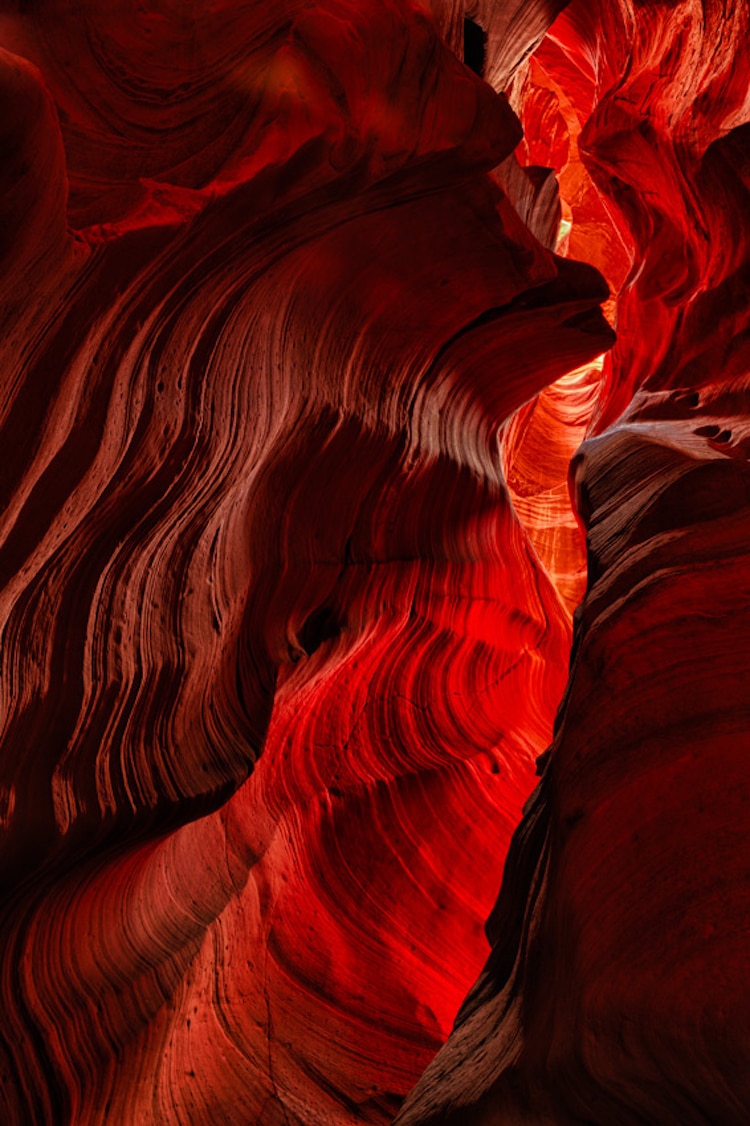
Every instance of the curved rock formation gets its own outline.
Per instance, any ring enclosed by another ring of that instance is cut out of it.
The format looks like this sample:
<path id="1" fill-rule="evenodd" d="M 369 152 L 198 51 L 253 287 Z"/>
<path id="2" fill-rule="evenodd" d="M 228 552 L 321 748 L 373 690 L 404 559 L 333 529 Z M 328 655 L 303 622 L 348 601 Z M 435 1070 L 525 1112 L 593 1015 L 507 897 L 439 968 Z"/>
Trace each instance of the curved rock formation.
<path id="1" fill-rule="evenodd" d="M 663 1122 L 743 1122 L 741 916 L 744 880 L 742 763 L 746 561 L 747 179 L 745 4 L 570 5 L 555 2 L 460 5 L 446 0 L 205 0 L 189 5 L 17 0 L 0 15 L 2 339 L 0 586 L 0 880 L 0 1118 L 10 1126 L 237 1122 L 251 1126 L 389 1123 L 425 1067 L 398 1120 Z M 494 951 L 449 1036 L 455 1014 L 488 956 L 482 925 L 493 906 L 511 836 L 535 782 L 535 761 L 555 737 L 542 781 L 515 839 L 488 932 Z M 567 490 L 568 463 L 586 432 L 592 436 L 574 460 L 577 516 Z M 568 686 L 572 610 L 583 593 L 589 563 Z M 703 847 L 687 861 L 686 808 Z M 679 956 L 665 959 L 667 931 Z"/>
<path id="2" fill-rule="evenodd" d="M 3 200 L 9 325 L 4 360 L 2 858 L 3 1108 L 5 1122 L 385 1122 L 441 1041 L 486 952 L 481 927 L 499 882 L 499 867 L 563 686 L 570 621 L 510 505 L 502 473 L 498 426 L 551 379 L 603 351 L 612 336 L 597 307 L 608 291 L 594 270 L 557 258 L 532 237 L 489 173 L 516 147 L 521 130 L 506 101 L 459 62 L 424 14 L 404 3 L 170 6 L 31 5 L 3 17 L 4 87 L 12 125 Z"/>
<path id="3" fill-rule="evenodd" d="M 576 619 L 570 677 L 550 750 L 540 761 L 541 781 L 511 846 L 500 896 L 487 926 L 494 950 L 449 1039 L 407 1101 L 397 1123 L 563 1123 L 740 1125 L 749 1114 L 747 928 L 750 876 L 747 825 L 750 724 L 747 695 L 750 498 L 747 329 L 750 274 L 746 233 L 750 207 L 750 128 L 747 124 L 748 10 L 744 5 L 623 5 L 600 8 L 571 4 L 539 52 L 536 89 L 562 88 L 587 117 L 579 148 L 635 256 L 616 306 L 618 342 L 605 361 L 594 432 L 572 463 L 576 505 L 587 532 L 588 586 Z"/>

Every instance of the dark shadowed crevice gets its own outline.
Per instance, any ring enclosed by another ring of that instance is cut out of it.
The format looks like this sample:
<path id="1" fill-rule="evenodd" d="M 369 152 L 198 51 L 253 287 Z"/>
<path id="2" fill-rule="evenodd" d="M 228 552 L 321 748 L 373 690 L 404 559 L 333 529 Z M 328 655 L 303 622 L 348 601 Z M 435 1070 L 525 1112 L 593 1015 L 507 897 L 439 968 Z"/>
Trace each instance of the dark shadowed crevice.
<path id="1" fill-rule="evenodd" d="M 479 76 L 483 78 L 486 55 L 486 33 L 482 27 L 470 18 L 464 18 L 464 63 Z"/>

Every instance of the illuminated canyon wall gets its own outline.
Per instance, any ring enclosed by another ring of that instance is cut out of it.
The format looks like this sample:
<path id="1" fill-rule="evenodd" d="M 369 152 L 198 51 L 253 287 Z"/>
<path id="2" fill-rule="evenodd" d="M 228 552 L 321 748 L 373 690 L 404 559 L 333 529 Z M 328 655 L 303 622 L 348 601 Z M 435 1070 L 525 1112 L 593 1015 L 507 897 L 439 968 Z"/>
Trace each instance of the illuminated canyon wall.
<path id="1" fill-rule="evenodd" d="M 750 630 L 750 15 L 745 0 L 476 0 L 210 0 L 113 3 L 15 0 L 0 9 L 0 307 L 2 314 L 0 581 L 0 991 L 0 1123 L 82 1126 L 464 1124 L 741 1125 L 750 1120 L 749 872 Z"/>

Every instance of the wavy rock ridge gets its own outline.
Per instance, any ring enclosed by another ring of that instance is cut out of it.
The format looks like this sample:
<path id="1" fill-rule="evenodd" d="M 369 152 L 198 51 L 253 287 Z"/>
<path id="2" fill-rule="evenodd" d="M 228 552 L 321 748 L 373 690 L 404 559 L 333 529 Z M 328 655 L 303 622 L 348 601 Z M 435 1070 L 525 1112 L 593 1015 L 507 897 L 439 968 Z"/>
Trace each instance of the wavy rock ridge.
<path id="1" fill-rule="evenodd" d="M 455 1030 L 405 1104 L 397 1123 L 736 1124 L 746 1122 L 749 1113 L 746 934 L 749 882 L 747 755 L 750 739 L 747 693 L 747 612 L 750 572 L 747 379 L 748 251 L 744 231 L 749 213 L 747 9 L 744 5 L 614 5 L 597 12 L 573 3 L 555 25 L 524 80 L 547 114 L 576 112 L 586 120 L 576 144 L 626 247 L 633 246 L 633 263 L 617 299 L 617 343 L 605 360 L 592 434 L 573 461 L 572 484 L 587 535 L 588 585 L 576 618 L 570 677 L 549 752 L 540 761 L 541 782 L 510 847 L 501 893 L 487 927 L 494 950 L 458 1017 Z M 601 244 L 594 260 L 617 285 L 611 250 Z M 575 182 L 570 164 L 560 172 L 561 192 Z"/>
<path id="2" fill-rule="evenodd" d="M 67 5 L 6 5 L 0 21 L 4 148 L 0 193 L 3 425 L 1 566 L 0 905 L 0 1107 L 8 1124 L 388 1123 L 425 1067 L 398 1121 L 507 1121 L 740 1122 L 749 1102 L 741 1080 L 741 947 L 743 678 L 747 508 L 746 366 L 747 268 L 746 7 L 690 4 L 584 7 L 558 5 L 330 2 Z M 488 932 L 493 952 L 450 1037 L 451 1022 L 489 951 L 482 932 L 540 755 L 555 737 L 542 781 L 515 839 Z M 485 34 L 484 80 L 461 63 L 465 18 Z M 683 864 L 686 806 L 701 826 L 702 862 Z M 664 912 L 687 927 L 664 973 Z M 568 460 L 589 432 L 575 463 L 576 517 L 566 489 Z M 572 610 L 582 595 L 588 570 L 567 690 Z M 683 976 L 704 971 L 702 993 L 685 995 Z M 678 866 L 667 896 L 646 894 Z M 623 1063 L 623 1022 L 635 1030 Z"/>

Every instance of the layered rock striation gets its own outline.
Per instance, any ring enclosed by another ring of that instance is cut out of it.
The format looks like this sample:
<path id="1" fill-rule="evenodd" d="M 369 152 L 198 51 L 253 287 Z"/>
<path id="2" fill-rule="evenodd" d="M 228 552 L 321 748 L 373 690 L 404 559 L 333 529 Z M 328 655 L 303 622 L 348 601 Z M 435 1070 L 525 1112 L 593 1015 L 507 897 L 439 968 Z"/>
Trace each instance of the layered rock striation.
<path id="1" fill-rule="evenodd" d="M 398 1123 L 738 1124 L 749 1117 L 746 932 L 750 871 L 747 827 L 750 720 L 747 695 L 750 496 L 747 353 L 750 132 L 747 122 L 747 8 L 743 5 L 615 5 L 593 10 L 575 3 L 558 20 L 524 80 L 539 103 L 555 109 L 545 92 L 564 89 L 568 106 L 586 118 L 576 146 L 625 247 L 633 246 L 633 266 L 620 283 L 616 309 L 617 343 L 606 358 L 589 437 L 572 461 L 571 482 L 577 512 L 586 532 L 588 588 L 577 612 L 569 678 L 550 749 L 539 762 L 540 781 L 510 848 L 500 895 L 487 927 L 494 949 L 449 1038 L 396 1119 Z M 611 251 L 592 256 L 616 284 Z M 570 162 L 562 168 L 561 187 L 571 180 Z"/>
<path id="2" fill-rule="evenodd" d="M 378 1122 L 400 1122 L 742 1123 L 746 1111 L 742 936 L 747 887 L 744 673 L 747 663 L 747 16 L 745 4 L 478 4 L 368 0 L 67 5 L 37 0 L 5 6 L 0 17 L 2 344 L 0 497 L 0 881 L 0 1117 L 11 1126 L 236 1122 L 256 1126 Z M 539 769 L 544 774 L 513 841 L 497 906 L 503 861 Z"/>
<path id="3" fill-rule="evenodd" d="M 487 954 L 481 927 L 499 885 L 499 868 L 564 685 L 570 619 L 512 507 L 502 474 L 499 425 L 554 377 L 608 348 L 613 335 L 598 309 L 608 290 L 594 269 L 558 258 L 535 239 L 489 173 L 514 150 L 522 131 L 506 100 L 458 61 L 425 13 L 407 4 L 99 6 L 26 5 L 3 15 L 3 93 L 8 131 L 2 202 L 4 241 L 2 641 L 2 1106 L 6 1123 L 385 1122 L 448 1032 L 457 1007 Z"/>

